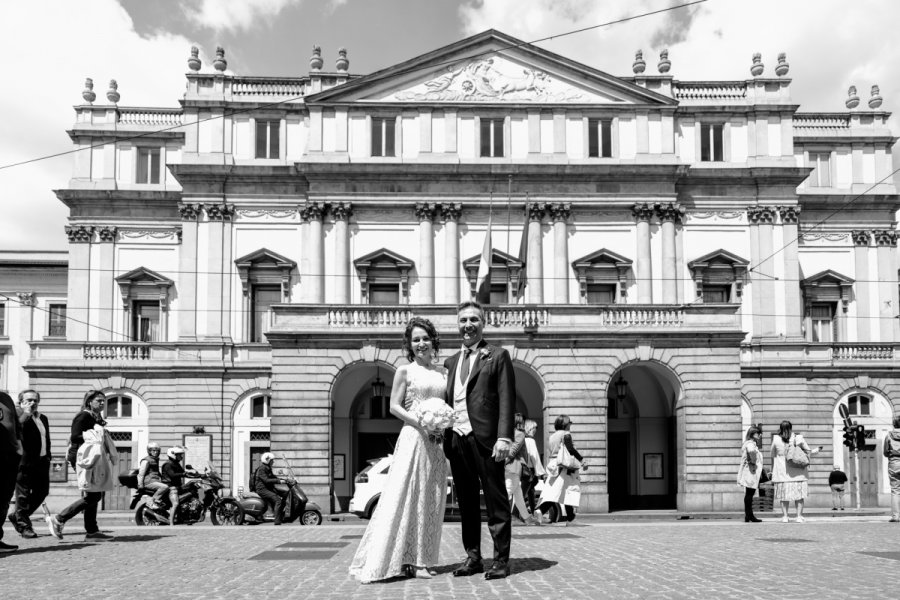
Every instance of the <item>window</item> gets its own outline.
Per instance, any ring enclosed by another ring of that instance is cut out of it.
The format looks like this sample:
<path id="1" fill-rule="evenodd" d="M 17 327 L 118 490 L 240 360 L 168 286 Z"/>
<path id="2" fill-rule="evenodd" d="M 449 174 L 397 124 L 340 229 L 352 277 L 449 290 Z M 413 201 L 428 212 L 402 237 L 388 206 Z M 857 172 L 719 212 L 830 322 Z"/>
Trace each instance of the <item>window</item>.
<path id="1" fill-rule="evenodd" d="M 51 337 L 65 337 L 66 333 L 66 304 L 49 304 L 49 328 L 48 335 Z"/>
<path id="2" fill-rule="evenodd" d="M 158 301 L 135 301 L 133 304 L 133 310 L 132 337 L 133 341 L 146 342 L 153 342 L 159 340 L 160 309 L 160 305 Z"/>
<path id="3" fill-rule="evenodd" d="M 161 153 L 160 148 L 139 148 L 138 152 L 137 179 L 136 183 L 143 184 L 156 184 L 160 183 L 160 175 L 161 171 L 160 164 L 160 160 Z"/>
<path id="4" fill-rule="evenodd" d="M 705 162 L 716 161 L 724 161 L 723 155 L 724 137 L 723 124 L 701 124 L 701 161 Z"/>
<path id="5" fill-rule="evenodd" d="M 589 128 L 588 133 L 588 157 L 600 157 L 607 158 L 612 157 L 612 121 L 609 119 L 589 119 L 588 124 Z"/>
<path id="6" fill-rule="evenodd" d="M 810 187 L 830 187 L 830 152 L 809 152 L 809 164 L 813 169 L 808 178 Z"/>
<path id="7" fill-rule="evenodd" d="M 834 334 L 833 330 L 834 320 L 834 305 L 831 303 L 815 303 L 811 305 L 810 315 L 812 330 L 812 342 L 830 342 L 834 341 Z"/>
<path id="8" fill-rule="evenodd" d="M 871 409 L 870 405 L 871 401 L 869 397 L 861 395 L 853 395 L 848 400 L 849 415 L 866 416 L 871 414 Z"/>
<path id="9" fill-rule="evenodd" d="M 616 288 L 616 284 L 587 283 L 586 294 L 586 299 L 588 304 L 610 304 L 615 303 Z"/>
<path id="10" fill-rule="evenodd" d="M 5 326 L 6 318 L 6 304 L 0 301 L 0 336 L 5 336 L 6 334 Z"/>
<path id="11" fill-rule="evenodd" d="M 252 397 L 251 404 L 251 418 L 259 419 L 264 418 L 270 418 L 271 397 L 267 395 Z"/>
<path id="12" fill-rule="evenodd" d="M 276 120 L 256 120 L 256 158 L 275 159 L 279 158 L 279 143 L 280 121 Z"/>
<path id="13" fill-rule="evenodd" d="M 731 285 L 710 285 L 704 284 L 702 287 L 702 303 L 725 303 L 730 302 L 731 289 Z"/>
<path id="14" fill-rule="evenodd" d="M 372 157 L 392 157 L 396 156 L 395 147 L 395 118 L 372 118 L 372 131 L 371 136 L 372 140 L 371 153 Z"/>
<path id="15" fill-rule="evenodd" d="M 369 283 L 369 303 L 376 305 L 385 305 L 400 304 L 400 299 L 399 284 L 395 283 Z"/>
<path id="16" fill-rule="evenodd" d="M 503 119 L 488 119 L 482 118 L 480 121 L 480 157 L 504 157 Z"/>
<path id="17" fill-rule="evenodd" d="M 251 340 L 254 342 L 266 342 L 264 335 L 267 331 L 269 322 L 268 318 L 272 305 L 282 303 L 282 297 L 281 286 L 263 285 L 253 286 L 252 301 L 252 323 Z"/>
<path id="18" fill-rule="evenodd" d="M 114 396 L 107 398 L 106 409 L 106 418 L 132 418 L 132 399 L 127 396 Z"/>

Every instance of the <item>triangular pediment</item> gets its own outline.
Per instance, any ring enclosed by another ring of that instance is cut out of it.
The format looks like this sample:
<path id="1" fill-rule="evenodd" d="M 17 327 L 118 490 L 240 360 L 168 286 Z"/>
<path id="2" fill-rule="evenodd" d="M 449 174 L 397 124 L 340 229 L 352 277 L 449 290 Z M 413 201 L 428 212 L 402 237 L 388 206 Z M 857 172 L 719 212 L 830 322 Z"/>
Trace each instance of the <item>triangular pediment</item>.
<path id="1" fill-rule="evenodd" d="M 493 247 L 491 257 L 492 265 L 503 266 L 510 268 L 520 268 L 524 265 L 520 259 L 497 249 Z M 479 253 L 463 261 L 464 268 L 478 267 L 482 255 Z"/>
<path id="2" fill-rule="evenodd" d="M 575 269 L 599 266 L 605 263 L 617 267 L 630 267 L 633 261 L 605 248 L 603 248 L 574 261 L 572 264 Z"/>
<path id="3" fill-rule="evenodd" d="M 836 286 L 841 287 L 853 285 L 854 280 L 833 270 L 829 269 L 811 276 L 802 280 L 802 286 L 806 287 L 817 286 Z"/>
<path id="4" fill-rule="evenodd" d="M 292 268 L 296 267 L 296 262 L 265 248 L 262 248 L 235 260 L 235 265 L 239 268 L 248 268 L 256 266 L 270 265 L 279 268 Z"/>
<path id="5" fill-rule="evenodd" d="M 354 264 L 357 269 L 367 269 L 371 267 L 394 267 L 400 269 L 411 269 L 413 265 L 413 261 L 405 257 L 386 248 L 382 248 L 355 260 Z"/>
<path id="6" fill-rule="evenodd" d="M 689 262 L 687 266 L 691 269 L 698 268 L 706 268 L 713 267 L 717 265 L 728 265 L 732 267 L 747 267 L 750 262 L 745 259 L 724 249 L 719 249 Z"/>
<path id="7" fill-rule="evenodd" d="M 148 285 L 159 285 L 168 286 L 174 283 L 172 280 L 144 267 L 139 267 L 115 278 L 118 284 L 136 285 L 141 284 Z"/>
<path id="8" fill-rule="evenodd" d="M 456 43 L 306 98 L 306 105 L 354 102 L 365 104 L 373 103 L 530 104 L 676 105 L 673 99 L 494 30 L 489 30 Z"/>

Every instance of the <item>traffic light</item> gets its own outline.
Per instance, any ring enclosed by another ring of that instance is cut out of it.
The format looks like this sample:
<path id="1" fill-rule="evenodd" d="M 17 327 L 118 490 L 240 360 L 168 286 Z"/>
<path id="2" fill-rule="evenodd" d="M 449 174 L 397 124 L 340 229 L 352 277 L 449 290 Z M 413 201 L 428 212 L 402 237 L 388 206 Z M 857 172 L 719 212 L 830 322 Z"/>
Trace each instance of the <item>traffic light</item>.
<path id="1" fill-rule="evenodd" d="M 855 443 L 858 450 L 861 450 L 866 446 L 865 429 L 863 425 L 856 425 L 855 438 Z"/>
<path id="2" fill-rule="evenodd" d="M 856 427 L 852 425 L 845 425 L 843 428 L 843 444 L 851 451 L 855 450 Z"/>

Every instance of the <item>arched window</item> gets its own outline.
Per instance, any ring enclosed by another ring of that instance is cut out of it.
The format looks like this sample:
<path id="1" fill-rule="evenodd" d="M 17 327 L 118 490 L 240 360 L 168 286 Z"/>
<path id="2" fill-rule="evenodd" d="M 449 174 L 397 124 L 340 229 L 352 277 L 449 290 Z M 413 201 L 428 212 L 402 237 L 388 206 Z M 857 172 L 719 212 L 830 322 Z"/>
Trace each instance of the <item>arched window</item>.
<path id="1" fill-rule="evenodd" d="M 133 404 L 131 396 L 121 395 L 116 395 L 112 396 L 108 396 L 106 402 L 106 419 L 130 419 L 133 415 Z"/>
<path id="2" fill-rule="evenodd" d="M 271 396 L 267 395 L 260 395 L 251 398 L 251 419 L 266 419 L 270 418 L 271 402 Z"/>
<path id="3" fill-rule="evenodd" d="M 867 395 L 853 395 L 848 398 L 848 410 L 850 415 L 859 416 L 867 416 L 871 414 L 871 398 Z"/>

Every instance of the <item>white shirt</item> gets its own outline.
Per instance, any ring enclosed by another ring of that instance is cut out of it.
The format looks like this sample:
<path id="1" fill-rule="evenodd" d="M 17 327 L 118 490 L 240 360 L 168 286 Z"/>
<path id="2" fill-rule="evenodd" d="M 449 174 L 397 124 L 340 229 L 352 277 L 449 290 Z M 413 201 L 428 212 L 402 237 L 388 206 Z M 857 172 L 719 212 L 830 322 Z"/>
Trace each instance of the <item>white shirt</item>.
<path id="1" fill-rule="evenodd" d="M 461 381 L 461 367 L 465 358 L 465 352 L 469 347 L 463 346 L 461 349 L 461 355 L 454 374 L 454 411 L 456 415 L 456 419 L 453 428 L 459 435 L 464 436 L 472 432 L 472 429 L 468 414 L 466 401 L 467 391 L 467 381 L 471 375 L 474 362 L 476 356 L 477 348 L 473 346 L 468 358 L 469 367 L 467 377 L 465 381 Z"/>

